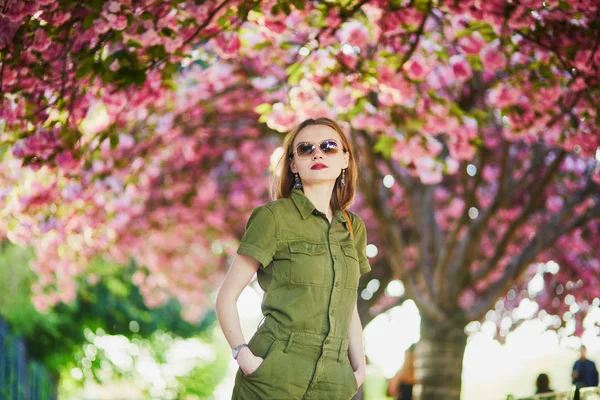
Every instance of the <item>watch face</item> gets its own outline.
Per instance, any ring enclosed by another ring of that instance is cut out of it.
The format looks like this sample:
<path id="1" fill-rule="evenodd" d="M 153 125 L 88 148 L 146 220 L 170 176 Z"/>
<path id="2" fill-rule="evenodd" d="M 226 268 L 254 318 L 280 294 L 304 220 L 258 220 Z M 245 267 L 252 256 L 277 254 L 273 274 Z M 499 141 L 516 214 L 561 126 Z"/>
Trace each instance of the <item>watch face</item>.
<path id="1" fill-rule="evenodd" d="M 232 355 L 234 359 L 236 359 L 238 354 L 241 350 L 243 347 L 247 347 L 247 345 L 245 344 L 241 344 L 232 350 Z"/>

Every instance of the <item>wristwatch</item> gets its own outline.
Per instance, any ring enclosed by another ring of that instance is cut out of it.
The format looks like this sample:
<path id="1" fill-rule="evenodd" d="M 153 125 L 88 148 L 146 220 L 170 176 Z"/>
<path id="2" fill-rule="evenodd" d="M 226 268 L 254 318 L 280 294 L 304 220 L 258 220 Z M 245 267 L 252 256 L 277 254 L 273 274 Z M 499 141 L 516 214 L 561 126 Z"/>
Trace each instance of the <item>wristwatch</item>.
<path id="1" fill-rule="evenodd" d="M 242 348 L 247 347 L 248 347 L 247 343 L 243 343 L 235 347 L 232 351 L 232 357 L 235 359 L 237 359 L 237 357 Z"/>

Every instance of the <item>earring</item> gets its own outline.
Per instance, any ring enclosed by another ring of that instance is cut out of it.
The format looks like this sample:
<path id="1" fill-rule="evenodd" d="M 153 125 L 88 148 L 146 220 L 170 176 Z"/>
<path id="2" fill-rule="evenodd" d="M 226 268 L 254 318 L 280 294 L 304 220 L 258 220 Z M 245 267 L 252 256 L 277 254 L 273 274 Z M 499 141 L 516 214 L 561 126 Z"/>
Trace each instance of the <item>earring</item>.
<path id="1" fill-rule="evenodd" d="M 341 177 L 340 182 L 340 187 L 344 187 L 345 185 L 345 169 L 342 169 Z"/>
<path id="2" fill-rule="evenodd" d="M 302 189 L 303 187 L 299 177 L 299 175 L 297 172 L 295 175 L 295 179 L 294 188 L 298 189 Z"/>

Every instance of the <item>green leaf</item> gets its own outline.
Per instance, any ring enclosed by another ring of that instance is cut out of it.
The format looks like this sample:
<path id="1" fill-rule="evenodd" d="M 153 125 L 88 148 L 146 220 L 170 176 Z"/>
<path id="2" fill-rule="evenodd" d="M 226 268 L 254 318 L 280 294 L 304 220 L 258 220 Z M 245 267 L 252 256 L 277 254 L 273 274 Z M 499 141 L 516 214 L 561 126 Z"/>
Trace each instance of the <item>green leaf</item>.
<path id="1" fill-rule="evenodd" d="M 241 20 L 244 21 L 246 20 L 251 9 L 251 7 L 246 3 L 242 2 L 242 3 L 238 5 L 237 17 Z"/>
<path id="2" fill-rule="evenodd" d="M 163 85 L 169 88 L 170 90 L 175 91 L 176 91 L 178 87 L 175 81 L 171 79 L 167 79 L 163 80 Z"/>
<path id="3" fill-rule="evenodd" d="M 85 77 L 91 73 L 93 68 L 94 64 L 88 63 L 83 63 L 77 70 L 75 75 L 75 79 L 80 79 Z"/>
<path id="4" fill-rule="evenodd" d="M 93 22 L 95 21 L 98 16 L 98 14 L 94 13 L 87 15 L 83 22 L 82 27 L 85 29 L 89 29 L 93 26 Z"/>
<path id="5" fill-rule="evenodd" d="M 360 98 L 356 103 L 353 108 L 348 111 L 348 112 L 344 114 L 344 118 L 346 119 L 350 119 L 354 118 L 359 115 L 363 111 L 365 106 L 368 102 L 365 98 Z"/>
<path id="6" fill-rule="evenodd" d="M 438 57 L 440 60 L 444 60 L 448 61 L 450 57 L 447 53 L 445 49 L 443 48 L 440 50 L 435 52 Z"/>
<path id="7" fill-rule="evenodd" d="M 259 51 L 265 49 L 266 47 L 270 47 L 272 44 L 273 43 L 269 41 L 265 41 L 260 43 L 259 43 L 254 46 L 253 49 Z"/>
<path id="8" fill-rule="evenodd" d="M 178 72 L 179 68 L 179 63 L 167 63 L 163 69 L 162 71 L 165 78 L 170 77 L 174 75 Z"/>
<path id="9" fill-rule="evenodd" d="M 164 27 L 161 31 L 162 32 L 164 36 L 171 37 L 171 38 L 175 36 L 176 35 L 174 31 L 172 29 Z"/>
<path id="10" fill-rule="evenodd" d="M 115 78 L 115 73 L 112 71 L 108 69 L 107 69 L 103 71 L 102 71 L 100 75 L 101 79 L 103 83 L 108 84 L 112 82 Z"/>
<path id="11" fill-rule="evenodd" d="M 291 13 L 291 8 L 290 4 L 288 0 L 281 0 L 281 2 L 280 3 L 283 10 L 286 15 L 290 15 Z"/>
<path id="12" fill-rule="evenodd" d="M 225 15 L 224 15 L 219 18 L 218 17 L 217 24 L 222 28 L 226 28 L 229 23 L 229 18 Z"/>
<path id="13" fill-rule="evenodd" d="M 198 59 L 193 62 L 193 64 L 201 65 L 202 69 L 207 69 L 209 67 L 209 63 L 202 59 Z"/>
<path id="14" fill-rule="evenodd" d="M 2 161 L 4 157 L 4 156 L 9 148 L 9 144 L 7 143 L 0 143 L 0 161 Z"/>
<path id="15" fill-rule="evenodd" d="M 458 39 L 472 35 L 473 32 L 472 29 L 468 28 L 463 28 L 465 29 L 458 30 L 455 34 L 455 38 Z"/>
<path id="16" fill-rule="evenodd" d="M 301 10 L 305 10 L 305 0 L 291 0 L 292 3 L 296 9 Z"/>
<path id="17" fill-rule="evenodd" d="M 118 134 L 112 134 L 110 137 L 110 146 L 113 151 L 118 145 L 119 143 L 119 138 Z"/>
<path id="18" fill-rule="evenodd" d="M 469 139 L 469 143 L 477 147 L 481 147 L 483 145 L 483 141 L 480 137 L 476 137 L 470 140 Z"/>
<path id="19" fill-rule="evenodd" d="M 541 64 L 540 65 L 538 70 L 540 74 L 540 75 L 547 79 L 551 79 L 555 76 L 554 75 L 551 70 L 550 65 L 543 63 Z"/>
<path id="20" fill-rule="evenodd" d="M 261 114 L 261 115 L 271 111 L 272 107 L 273 106 L 269 103 L 262 103 L 254 108 L 254 111 L 259 114 Z"/>
<path id="21" fill-rule="evenodd" d="M 374 151 L 381 154 L 386 158 L 390 158 L 395 144 L 396 143 L 396 139 L 387 135 L 383 134 L 378 137 L 376 144 L 374 146 Z"/>
<path id="22" fill-rule="evenodd" d="M 142 44 L 138 41 L 133 39 L 131 39 L 126 43 L 126 47 L 141 48 L 142 48 Z"/>
<path id="23" fill-rule="evenodd" d="M 424 123 L 422 120 L 416 119 L 411 118 L 406 120 L 404 125 L 406 130 L 409 131 L 419 131 L 423 125 Z"/>
<path id="24" fill-rule="evenodd" d="M 73 149 L 75 145 L 80 138 L 81 137 L 81 133 L 79 131 L 71 129 L 64 129 L 61 136 L 61 141 L 64 146 L 68 149 Z"/>
<path id="25" fill-rule="evenodd" d="M 139 85 L 143 84 L 145 82 L 146 78 L 145 70 L 138 70 L 132 69 L 125 67 L 121 67 L 114 75 L 114 79 L 118 81 L 122 81 L 129 84 L 133 83 Z"/>
<path id="26" fill-rule="evenodd" d="M 489 42 L 496 38 L 497 36 L 492 26 L 486 22 L 479 21 L 475 21 L 470 23 L 467 29 L 472 33 L 476 31 L 480 33 L 485 40 Z"/>
<path id="27" fill-rule="evenodd" d="M 449 107 L 449 115 L 452 115 L 458 117 L 456 118 L 460 118 L 465 115 L 465 113 L 456 103 L 452 102 L 450 102 Z"/>
<path id="28" fill-rule="evenodd" d="M 288 79 L 288 84 L 294 86 L 292 85 L 297 85 L 301 79 L 303 75 L 303 72 L 300 64 L 293 64 L 285 71 L 289 74 Z"/>
<path id="29" fill-rule="evenodd" d="M 145 70 L 130 70 L 130 72 L 131 82 L 132 82 L 138 85 L 138 86 L 143 84 L 144 83 L 146 79 L 146 75 Z"/>
<path id="30" fill-rule="evenodd" d="M 569 3 L 563 0 L 560 0 L 558 6 L 559 10 L 564 11 L 569 11 L 572 9 L 571 5 L 567 4 Z"/>
<path id="31" fill-rule="evenodd" d="M 152 58 L 164 58 L 167 54 L 165 49 L 163 45 L 156 45 L 149 47 L 147 50 L 147 54 Z"/>
<path id="32" fill-rule="evenodd" d="M 415 0 L 413 6 L 413 7 L 422 12 L 427 12 L 430 6 L 431 0 Z"/>
<path id="33" fill-rule="evenodd" d="M 478 55 L 466 55 L 466 58 L 469 63 L 473 69 L 473 70 L 478 71 L 482 71 L 483 69 L 483 65 L 481 60 Z"/>

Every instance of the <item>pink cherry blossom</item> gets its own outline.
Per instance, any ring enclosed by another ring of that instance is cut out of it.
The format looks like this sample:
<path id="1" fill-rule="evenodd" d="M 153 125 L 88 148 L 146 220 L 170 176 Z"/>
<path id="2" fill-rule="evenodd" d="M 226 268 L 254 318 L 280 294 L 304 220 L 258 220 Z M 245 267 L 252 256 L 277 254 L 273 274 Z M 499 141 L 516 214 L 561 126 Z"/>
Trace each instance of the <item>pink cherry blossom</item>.
<path id="1" fill-rule="evenodd" d="M 516 104 L 518 104 L 521 94 L 521 92 L 517 88 L 504 85 L 499 85 L 493 89 L 489 92 L 488 99 L 491 105 L 495 107 L 501 108 Z"/>
<path id="2" fill-rule="evenodd" d="M 450 65 L 452 66 L 452 70 L 456 79 L 463 80 L 470 78 L 472 74 L 472 70 L 470 65 L 464 57 L 460 55 L 455 55 L 450 58 Z"/>
<path id="3" fill-rule="evenodd" d="M 458 41 L 460 47 L 462 51 L 466 54 L 474 55 L 479 54 L 482 49 L 486 44 L 485 40 L 484 40 L 479 32 L 475 32 L 474 34 L 460 38 Z"/>
<path id="4" fill-rule="evenodd" d="M 485 47 L 481 52 L 481 58 L 484 67 L 484 71 L 490 73 L 496 72 L 497 70 L 502 69 L 506 66 L 506 56 L 502 52 L 498 45 L 493 43 Z"/>

